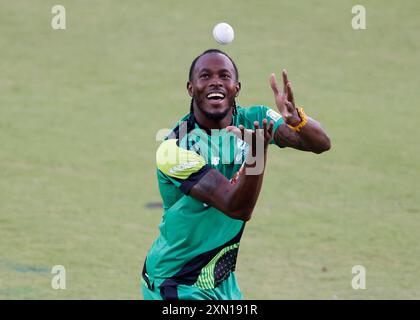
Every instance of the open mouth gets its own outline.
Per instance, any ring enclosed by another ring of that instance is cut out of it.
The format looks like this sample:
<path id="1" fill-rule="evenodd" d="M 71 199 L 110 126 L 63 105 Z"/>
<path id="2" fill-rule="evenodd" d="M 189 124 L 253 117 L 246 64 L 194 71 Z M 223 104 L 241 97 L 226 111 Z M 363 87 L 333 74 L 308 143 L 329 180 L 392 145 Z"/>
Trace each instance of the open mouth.
<path id="1" fill-rule="evenodd" d="M 206 98 L 210 100 L 219 101 L 224 99 L 225 98 L 225 94 L 218 92 L 213 92 L 208 94 L 207 94 Z"/>

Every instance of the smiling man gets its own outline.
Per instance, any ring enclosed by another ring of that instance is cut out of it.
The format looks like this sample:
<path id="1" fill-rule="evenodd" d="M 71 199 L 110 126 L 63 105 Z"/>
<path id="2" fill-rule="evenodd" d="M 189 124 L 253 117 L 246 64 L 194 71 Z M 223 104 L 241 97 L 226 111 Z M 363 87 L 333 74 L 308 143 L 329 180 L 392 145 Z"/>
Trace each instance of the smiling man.
<path id="1" fill-rule="evenodd" d="M 204 52 L 193 61 L 190 69 L 187 90 L 192 99 L 189 113 L 181 119 L 159 147 L 156 156 L 159 188 L 163 201 L 163 216 L 159 227 L 160 233 L 147 254 L 142 273 L 142 290 L 144 299 L 176 300 L 181 299 L 219 299 L 226 300 L 243 298 L 235 277 L 235 268 L 240 241 L 246 222 L 250 219 L 262 186 L 268 146 L 273 143 L 282 148 L 287 147 L 318 153 L 330 150 L 330 140 L 318 122 L 308 117 L 302 108 L 296 108 L 291 87 L 286 71 L 283 71 L 283 91 L 278 86 L 274 74 L 269 78 L 279 113 L 265 106 L 256 106 L 245 108 L 236 105 L 235 99 L 239 94 L 241 88 L 237 66 L 227 54 L 219 50 L 212 49 Z M 261 170 L 255 170 L 259 163 L 263 163 Z"/>

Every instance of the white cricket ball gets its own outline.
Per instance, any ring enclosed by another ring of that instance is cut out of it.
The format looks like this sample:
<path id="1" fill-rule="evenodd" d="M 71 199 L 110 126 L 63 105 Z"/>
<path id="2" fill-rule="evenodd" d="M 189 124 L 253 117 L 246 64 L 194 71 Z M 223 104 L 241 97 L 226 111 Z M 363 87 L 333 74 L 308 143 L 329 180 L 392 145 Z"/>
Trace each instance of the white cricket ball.
<path id="1" fill-rule="evenodd" d="M 213 29 L 213 36 L 216 41 L 220 44 L 227 44 L 231 43 L 234 39 L 234 31 L 232 27 L 228 24 L 223 22 L 224 23 L 218 23 Z"/>

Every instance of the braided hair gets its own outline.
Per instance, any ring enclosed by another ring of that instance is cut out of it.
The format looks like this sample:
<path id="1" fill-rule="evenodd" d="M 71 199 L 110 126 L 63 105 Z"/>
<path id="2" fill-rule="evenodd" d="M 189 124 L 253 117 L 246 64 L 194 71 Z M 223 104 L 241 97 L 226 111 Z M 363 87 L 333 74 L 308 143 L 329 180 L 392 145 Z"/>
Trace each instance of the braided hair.
<path id="1" fill-rule="evenodd" d="M 192 81 L 193 73 L 193 71 L 198 60 L 198 59 L 207 54 L 216 53 L 221 54 L 227 57 L 231 62 L 234 68 L 235 73 L 237 81 L 239 79 L 239 75 L 237 67 L 235 63 L 230 56 L 226 53 L 218 49 L 208 49 L 194 59 L 191 65 L 189 72 L 189 81 Z M 193 103 L 194 99 L 192 97 L 190 105 L 190 115 L 189 119 L 193 121 L 194 114 L 193 107 Z M 236 103 L 235 99 L 232 106 L 233 110 L 232 112 L 234 116 L 235 115 L 237 114 Z"/>

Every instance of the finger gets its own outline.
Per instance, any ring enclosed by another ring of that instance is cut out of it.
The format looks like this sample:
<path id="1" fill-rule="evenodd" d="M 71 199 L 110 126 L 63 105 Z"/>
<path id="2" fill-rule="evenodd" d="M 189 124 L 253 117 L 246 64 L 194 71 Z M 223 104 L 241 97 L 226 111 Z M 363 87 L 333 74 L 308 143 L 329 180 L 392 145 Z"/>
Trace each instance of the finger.
<path id="1" fill-rule="evenodd" d="M 282 75 L 284 88 L 284 92 L 286 95 L 287 91 L 287 84 L 289 81 L 288 82 L 288 77 L 286 69 L 284 69 L 282 71 Z"/>
<path id="2" fill-rule="evenodd" d="M 239 128 L 241 132 L 241 139 L 245 138 L 244 137 L 245 131 L 245 127 L 242 125 L 240 125 Z"/>
<path id="3" fill-rule="evenodd" d="M 229 126 L 225 129 L 229 132 L 233 133 L 236 137 L 241 138 L 242 138 L 243 134 L 242 136 L 242 132 L 244 131 L 239 128 L 235 126 Z"/>
<path id="4" fill-rule="evenodd" d="M 263 125 L 264 135 L 267 131 L 267 119 L 263 119 Z"/>
<path id="5" fill-rule="evenodd" d="M 270 135 L 271 136 L 273 135 L 274 123 L 274 122 L 275 121 L 271 120 L 268 127 L 268 132 Z"/>
<path id="6" fill-rule="evenodd" d="M 265 139 L 266 143 L 268 143 L 272 140 L 273 136 L 273 131 L 274 121 L 273 123 L 272 119 L 268 125 L 267 131 L 265 133 Z"/>
<path id="7" fill-rule="evenodd" d="M 254 131 L 252 132 L 253 140 L 253 144 L 257 136 L 258 136 L 262 133 L 259 131 L 260 125 L 259 127 L 259 123 L 258 121 L 254 121 Z"/>
<path id="8" fill-rule="evenodd" d="M 275 96 L 279 95 L 280 91 L 280 90 L 277 84 L 276 78 L 274 73 L 272 73 L 270 77 L 270 84 Z"/>
<path id="9" fill-rule="evenodd" d="M 251 135 L 255 132 L 252 130 L 244 129 L 246 128 L 242 125 L 237 126 L 239 127 L 232 126 L 228 126 L 226 129 L 240 139 L 245 141 L 245 134 L 248 136 L 253 136 Z"/>
<path id="10" fill-rule="evenodd" d="M 259 122 L 258 121 L 254 121 L 254 127 L 255 129 L 259 129 Z"/>
<path id="11" fill-rule="evenodd" d="M 294 99 L 293 91 L 292 90 L 291 82 L 289 81 L 287 85 L 287 97 L 288 101 L 290 101 L 293 105 L 294 106 L 295 106 Z"/>

